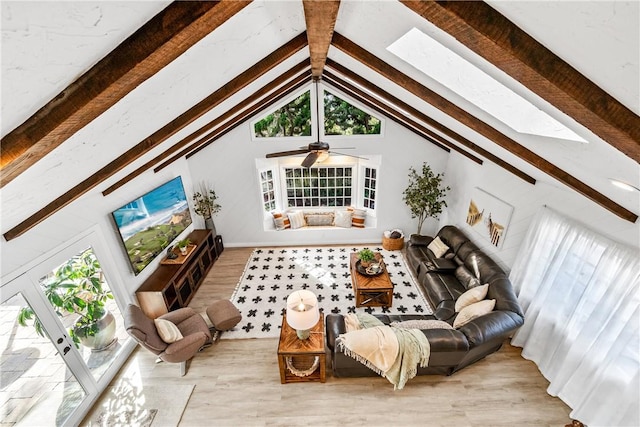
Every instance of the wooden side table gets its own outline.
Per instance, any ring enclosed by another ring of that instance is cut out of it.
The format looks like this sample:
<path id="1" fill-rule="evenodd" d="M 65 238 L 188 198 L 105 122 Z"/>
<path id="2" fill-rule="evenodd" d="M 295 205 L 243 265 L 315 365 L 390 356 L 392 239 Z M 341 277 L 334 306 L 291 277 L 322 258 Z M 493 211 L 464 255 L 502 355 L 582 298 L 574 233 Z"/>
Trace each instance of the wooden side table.
<path id="1" fill-rule="evenodd" d="M 325 341 L 324 316 L 321 312 L 319 321 L 311 330 L 310 336 L 307 340 L 302 340 L 297 337 L 296 331 L 287 324 L 285 315 L 283 318 L 280 337 L 278 347 L 278 359 L 281 383 L 304 382 L 309 382 L 318 381 L 324 383 L 326 379 L 326 362 Z M 292 373 L 287 366 L 287 362 L 291 363 L 297 370 L 302 370 L 312 366 L 317 357 L 319 365 L 313 372 L 306 376 L 298 376 Z"/>

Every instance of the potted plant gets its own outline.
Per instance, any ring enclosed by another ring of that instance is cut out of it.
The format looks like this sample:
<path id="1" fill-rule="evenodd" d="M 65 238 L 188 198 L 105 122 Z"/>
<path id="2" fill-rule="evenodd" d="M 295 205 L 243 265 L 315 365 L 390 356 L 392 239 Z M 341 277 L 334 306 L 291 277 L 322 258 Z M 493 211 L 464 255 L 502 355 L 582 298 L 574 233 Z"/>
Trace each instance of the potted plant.
<path id="1" fill-rule="evenodd" d="M 213 234 L 216 235 L 215 225 L 213 221 L 213 216 L 221 210 L 221 205 L 217 203 L 218 197 L 213 189 L 206 190 L 206 186 L 202 192 L 197 192 L 193 194 L 194 207 L 194 211 L 199 215 L 203 217 L 205 221 L 205 227 L 208 229 L 213 230 Z"/>
<path id="2" fill-rule="evenodd" d="M 60 318 L 72 314 L 78 315 L 68 333 L 78 348 L 80 343 L 96 352 L 109 347 L 115 340 L 116 321 L 112 313 L 104 305 L 109 299 L 113 299 L 113 295 L 106 285 L 100 265 L 91 248 L 75 256 L 54 271 L 52 275 L 43 280 L 42 285 L 45 295 Z M 43 326 L 29 305 L 21 308 L 18 313 L 18 323 L 22 326 L 27 326 L 27 321 L 33 319 L 33 325 L 37 333 L 41 336 L 45 336 Z"/>
<path id="3" fill-rule="evenodd" d="M 364 248 L 358 252 L 358 258 L 360 261 L 361 266 L 364 268 L 368 268 L 371 262 L 375 261 L 375 255 L 373 251 L 367 248 Z"/>
<path id="4" fill-rule="evenodd" d="M 182 255 L 186 255 L 187 251 L 187 248 L 191 243 L 190 239 L 186 238 L 177 242 L 176 245 L 179 249 Z"/>
<path id="5" fill-rule="evenodd" d="M 442 187 L 443 174 L 434 174 L 429 165 L 423 162 L 422 173 L 418 174 L 414 168 L 410 166 L 409 180 L 409 184 L 403 193 L 403 199 L 410 209 L 413 218 L 418 218 L 418 227 L 417 234 L 421 234 L 421 230 L 425 219 L 431 217 L 437 219 L 439 215 L 447 204 L 444 198 L 450 187 Z"/>

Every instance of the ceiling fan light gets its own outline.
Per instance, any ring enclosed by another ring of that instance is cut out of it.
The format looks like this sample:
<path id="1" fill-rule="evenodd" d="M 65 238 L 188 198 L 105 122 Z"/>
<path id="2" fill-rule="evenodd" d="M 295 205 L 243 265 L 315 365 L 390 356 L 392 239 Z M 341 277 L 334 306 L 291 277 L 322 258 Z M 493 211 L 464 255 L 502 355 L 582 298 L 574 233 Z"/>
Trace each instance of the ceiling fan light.
<path id="1" fill-rule="evenodd" d="M 322 152 L 320 152 L 318 157 L 316 161 L 317 162 L 322 162 L 326 160 L 330 157 L 329 153 L 326 151 Z"/>

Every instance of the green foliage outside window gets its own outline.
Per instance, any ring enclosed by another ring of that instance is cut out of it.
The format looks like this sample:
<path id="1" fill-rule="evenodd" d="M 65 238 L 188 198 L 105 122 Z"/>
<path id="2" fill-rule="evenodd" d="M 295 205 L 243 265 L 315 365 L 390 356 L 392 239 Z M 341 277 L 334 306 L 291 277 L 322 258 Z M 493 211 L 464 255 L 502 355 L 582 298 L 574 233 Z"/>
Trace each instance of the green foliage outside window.
<path id="1" fill-rule="evenodd" d="M 380 134 L 380 130 L 381 124 L 380 120 L 356 107 L 336 96 L 324 90 L 324 95 L 325 135 L 357 135 Z"/>
<path id="2" fill-rule="evenodd" d="M 301 136 L 311 136 L 311 112 L 310 91 L 307 91 L 296 99 L 265 117 L 254 125 L 255 137 L 278 137 Z"/>

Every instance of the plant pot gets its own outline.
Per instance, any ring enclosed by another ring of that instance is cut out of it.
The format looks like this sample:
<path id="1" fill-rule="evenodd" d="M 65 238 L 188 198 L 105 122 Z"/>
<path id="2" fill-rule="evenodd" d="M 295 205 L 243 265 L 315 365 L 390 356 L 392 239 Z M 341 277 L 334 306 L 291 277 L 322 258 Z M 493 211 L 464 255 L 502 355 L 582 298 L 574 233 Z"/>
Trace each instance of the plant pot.
<path id="1" fill-rule="evenodd" d="M 188 254 L 187 253 L 187 247 L 180 247 L 179 249 L 181 254 L 184 255 Z"/>
<path id="2" fill-rule="evenodd" d="M 74 332 L 79 339 L 82 345 L 89 348 L 93 351 L 98 351 L 105 350 L 117 340 L 115 337 L 116 329 L 116 319 L 110 311 L 106 310 L 101 318 L 95 323 L 97 326 L 97 332 L 92 335 L 87 335 L 84 328 L 74 328 Z"/>
<path id="3" fill-rule="evenodd" d="M 206 229 L 211 230 L 212 230 L 212 234 L 216 237 L 217 233 L 213 219 L 210 217 L 205 219 L 205 225 Z"/>

